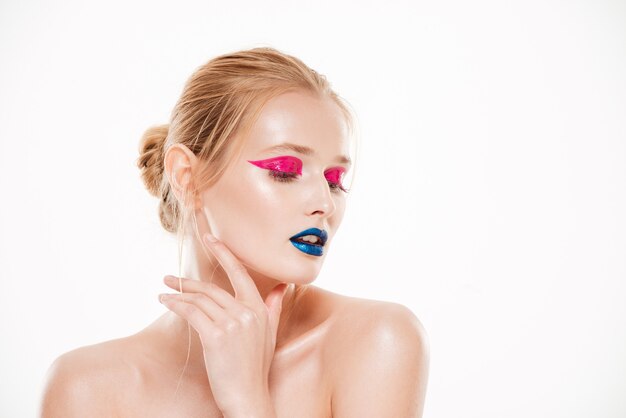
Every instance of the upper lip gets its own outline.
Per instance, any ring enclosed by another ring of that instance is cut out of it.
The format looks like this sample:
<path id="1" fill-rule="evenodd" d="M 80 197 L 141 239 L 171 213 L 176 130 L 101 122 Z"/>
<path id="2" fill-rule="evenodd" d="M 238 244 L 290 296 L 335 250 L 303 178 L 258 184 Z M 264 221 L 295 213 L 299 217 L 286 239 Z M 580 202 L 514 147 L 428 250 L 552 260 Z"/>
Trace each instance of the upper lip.
<path id="1" fill-rule="evenodd" d="M 291 237 L 290 239 L 294 239 L 307 235 L 314 235 L 319 237 L 321 241 L 320 245 L 324 246 L 327 240 L 327 233 L 325 230 L 321 230 L 317 228 L 309 228 Z"/>

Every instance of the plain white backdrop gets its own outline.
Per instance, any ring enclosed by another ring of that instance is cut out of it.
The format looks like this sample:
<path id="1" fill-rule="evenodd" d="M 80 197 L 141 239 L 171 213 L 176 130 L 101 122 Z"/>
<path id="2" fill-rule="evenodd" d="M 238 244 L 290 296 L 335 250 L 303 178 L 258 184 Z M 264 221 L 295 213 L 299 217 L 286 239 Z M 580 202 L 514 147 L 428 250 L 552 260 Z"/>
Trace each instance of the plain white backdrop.
<path id="1" fill-rule="evenodd" d="M 427 329 L 432 350 L 425 418 L 626 417 L 626 61 L 626 2 L 601 0 L 462 1 L 458 0 L 369 2 L 209 1 L 156 2 L 0 1 L 0 417 L 35 417 L 45 372 L 54 358 L 69 349 L 135 333 L 166 310 L 156 301 L 164 274 L 177 274 L 176 241 L 159 227 L 156 200 L 145 191 L 135 166 L 139 137 L 149 125 L 165 123 L 184 83 L 194 69 L 216 55 L 255 46 L 271 46 L 294 55 L 329 78 L 334 88 L 353 105 L 359 119 L 361 147 L 358 170 L 344 221 L 315 285 L 346 295 L 397 302 L 410 307 Z"/>

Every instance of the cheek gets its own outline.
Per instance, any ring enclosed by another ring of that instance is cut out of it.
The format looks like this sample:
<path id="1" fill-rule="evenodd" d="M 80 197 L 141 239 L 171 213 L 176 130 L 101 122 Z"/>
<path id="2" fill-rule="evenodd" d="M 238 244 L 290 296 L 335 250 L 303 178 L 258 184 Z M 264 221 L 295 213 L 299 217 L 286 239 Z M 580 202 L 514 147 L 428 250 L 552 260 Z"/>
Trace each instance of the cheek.
<path id="1" fill-rule="evenodd" d="M 285 206 L 286 199 L 279 188 L 256 176 L 248 176 L 242 179 L 239 175 L 240 181 L 220 181 L 211 193 L 207 193 L 204 202 L 208 209 L 210 216 L 209 224 L 214 233 L 228 245 L 243 261 L 259 254 L 264 242 L 269 243 L 288 233 L 289 228 L 285 227 L 286 215 L 289 211 Z M 284 240 L 289 240 L 287 235 Z"/>
<path id="2" fill-rule="evenodd" d="M 285 196 L 281 193 L 281 189 L 270 183 L 272 180 L 261 179 L 257 176 L 250 175 L 241 185 L 233 184 L 230 189 L 238 189 L 235 197 L 230 201 L 228 206 L 233 213 L 238 213 L 245 218 L 247 222 L 257 223 L 261 226 L 274 218 L 281 216 L 285 209 Z"/>

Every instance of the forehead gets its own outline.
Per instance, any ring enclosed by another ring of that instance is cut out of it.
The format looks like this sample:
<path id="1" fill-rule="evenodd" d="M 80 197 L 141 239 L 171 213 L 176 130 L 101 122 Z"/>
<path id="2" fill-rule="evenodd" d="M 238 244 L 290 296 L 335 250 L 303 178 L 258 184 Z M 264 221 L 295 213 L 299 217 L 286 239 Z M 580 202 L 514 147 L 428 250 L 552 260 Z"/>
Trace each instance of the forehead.
<path id="1" fill-rule="evenodd" d="M 304 91 L 291 91 L 279 95 L 271 99 L 265 104 L 251 128 L 242 150 L 243 154 L 251 157 L 261 154 L 269 148 L 286 142 L 310 148 L 323 158 L 335 159 L 339 155 L 349 156 L 349 142 L 347 125 L 344 114 L 336 103 L 329 97 L 319 97 Z"/>

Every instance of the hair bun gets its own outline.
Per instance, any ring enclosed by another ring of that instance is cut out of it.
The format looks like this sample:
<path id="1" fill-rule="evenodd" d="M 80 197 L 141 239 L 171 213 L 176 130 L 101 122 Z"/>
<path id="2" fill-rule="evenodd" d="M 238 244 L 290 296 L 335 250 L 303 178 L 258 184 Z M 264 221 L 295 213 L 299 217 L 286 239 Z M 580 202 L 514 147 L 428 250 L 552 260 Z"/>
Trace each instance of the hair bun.
<path id="1" fill-rule="evenodd" d="M 164 148 L 169 128 L 168 124 L 149 127 L 144 133 L 140 141 L 139 152 L 140 156 L 137 160 L 137 165 L 141 171 L 141 176 L 148 191 L 155 197 L 161 198 L 161 184 L 163 179 L 164 167 Z"/>

